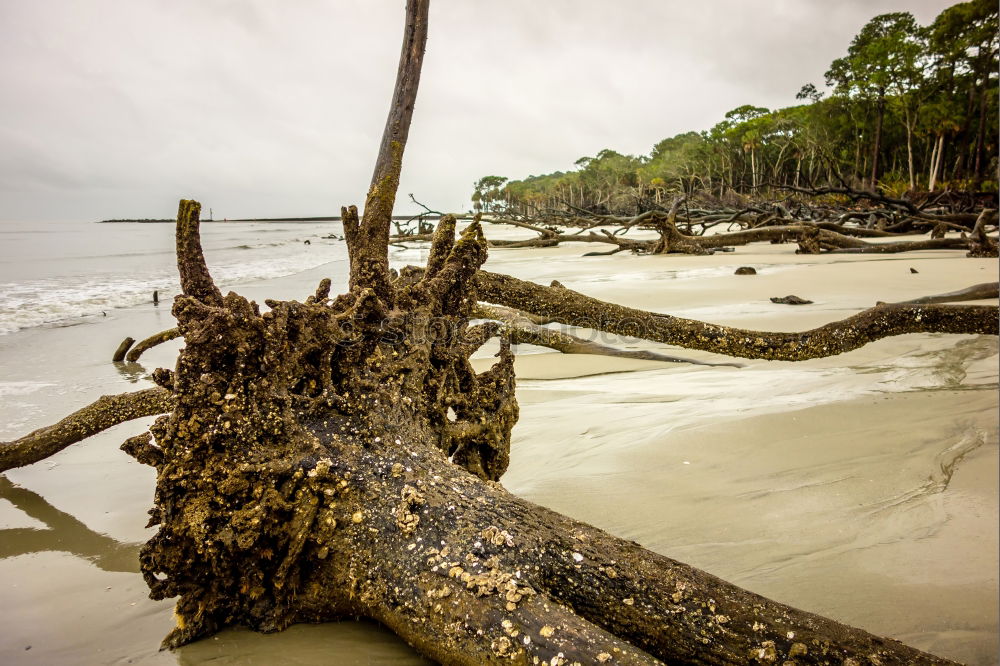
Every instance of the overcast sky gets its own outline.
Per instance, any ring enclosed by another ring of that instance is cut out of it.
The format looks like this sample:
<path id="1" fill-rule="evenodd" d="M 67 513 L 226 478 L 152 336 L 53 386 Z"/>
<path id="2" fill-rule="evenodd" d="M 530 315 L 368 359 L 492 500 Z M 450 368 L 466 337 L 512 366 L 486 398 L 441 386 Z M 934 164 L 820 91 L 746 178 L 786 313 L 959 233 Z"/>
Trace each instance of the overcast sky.
<path id="1" fill-rule="evenodd" d="M 363 203 L 392 89 L 401 38 L 404 0 L 0 0 L 0 220 L 97 219 L 116 217 L 173 217 L 179 197 L 197 198 L 220 217 L 335 215 L 342 204 Z M 437 210 L 467 210 L 473 182 L 482 175 L 523 176 L 573 168 L 574 160 L 607 148 L 634 154 L 648 153 L 657 141 L 681 132 L 708 129 L 737 105 L 788 106 L 803 83 L 821 84 L 829 62 L 845 53 L 851 39 L 874 14 L 910 10 L 923 25 L 952 3 L 936 0 L 434 0 L 427 49 L 396 212 L 412 211 L 407 192 Z"/>

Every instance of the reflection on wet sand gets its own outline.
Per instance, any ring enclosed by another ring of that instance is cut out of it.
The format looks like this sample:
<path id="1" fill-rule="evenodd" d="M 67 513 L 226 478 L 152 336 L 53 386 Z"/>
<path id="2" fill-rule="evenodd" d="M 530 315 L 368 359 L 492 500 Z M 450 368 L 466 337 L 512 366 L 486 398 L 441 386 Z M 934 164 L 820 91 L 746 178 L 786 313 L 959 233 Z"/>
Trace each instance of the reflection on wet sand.
<path id="1" fill-rule="evenodd" d="M 114 662 L 171 664 L 265 664 L 288 663 L 289 654 L 295 654 L 294 662 L 301 665 L 337 663 L 344 666 L 380 664 L 386 666 L 422 666 L 431 664 L 386 628 L 372 621 L 348 621 L 315 625 L 296 625 L 279 634 L 262 634 L 238 627 L 226 629 L 214 637 L 195 643 L 175 652 L 156 652 L 156 646 L 169 626 L 169 607 L 158 603 L 140 610 L 148 602 L 126 601 L 145 596 L 146 588 L 136 575 L 132 583 L 116 582 L 113 586 L 88 580 L 83 587 L 92 595 L 91 602 L 102 607 L 117 608 L 108 619 L 115 625 L 122 623 L 134 627 L 133 645 L 119 644 L 114 647 L 123 654 Z M 140 544 L 119 542 L 109 536 L 97 533 L 73 516 L 57 509 L 35 492 L 21 487 L 0 474 L 0 500 L 6 500 L 28 517 L 45 524 L 48 528 L 22 527 L 0 529 L 0 561 L 24 555 L 54 553 L 67 553 L 93 564 L 106 573 L 137 574 Z M 0 663 L 107 663 L 110 657 L 89 653 L 85 646 L 74 647 L 67 652 L 51 650 L 35 637 L 16 630 L 9 635 L 0 631 L 0 644 L 7 638 L 23 644 L 14 651 L 0 652 Z M 113 588 L 127 600 L 110 596 Z M 91 654 L 95 661 L 87 662 L 85 654 Z M 39 561 L 38 567 L 43 570 L 47 567 Z M 166 622 L 156 622 L 161 615 Z M 57 590 L 60 583 L 52 581 Z"/>
<path id="2" fill-rule="evenodd" d="M 134 384 L 143 379 L 149 379 L 149 373 L 143 365 L 137 362 L 127 362 L 123 361 L 113 363 L 114 366 L 118 373 L 128 382 Z"/>
<path id="3" fill-rule="evenodd" d="M 214 666 L 268 666 L 291 663 L 301 666 L 332 664 L 339 666 L 429 666 L 434 663 L 420 656 L 388 629 L 373 621 L 362 620 L 327 623 L 316 625 L 295 625 L 277 634 L 262 634 L 241 628 L 231 628 L 220 632 L 217 636 L 188 645 L 175 652 L 179 666 L 193 666 L 210 663 Z"/>
<path id="4" fill-rule="evenodd" d="M 0 559 L 33 553 L 52 551 L 68 552 L 93 563 L 104 571 L 135 573 L 139 572 L 138 555 L 141 544 L 121 543 L 107 536 L 95 532 L 71 515 L 56 509 L 38 494 L 14 484 L 5 477 L 0 475 L 0 499 L 5 499 L 30 517 L 47 525 L 49 529 L 23 528 L 0 529 Z"/>

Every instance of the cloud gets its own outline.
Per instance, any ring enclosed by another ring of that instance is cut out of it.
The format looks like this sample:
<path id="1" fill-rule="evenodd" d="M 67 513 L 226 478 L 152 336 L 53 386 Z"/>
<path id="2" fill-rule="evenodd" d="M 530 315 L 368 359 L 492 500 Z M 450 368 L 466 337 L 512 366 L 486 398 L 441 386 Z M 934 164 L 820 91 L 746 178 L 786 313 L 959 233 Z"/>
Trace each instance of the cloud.
<path id="1" fill-rule="evenodd" d="M 53 0 L 45 3 L 2 3 L 0 16 L 0 219 L 171 216 L 177 198 L 198 194 L 220 217 L 320 215 L 363 200 L 392 88 L 402 28 L 403 1 L 184 0 L 135 2 Z M 642 154 L 667 135 L 711 127 L 729 109 L 745 103 L 771 107 L 793 104 L 795 91 L 806 82 L 820 83 L 829 61 L 845 52 L 851 38 L 873 14 L 910 8 L 924 24 L 949 4 L 944 2 L 778 0 L 768 3 L 722 0 L 698 2 L 563 0 L 531 1 L 441 0 L 432 6 L 428 48 L 402 180 L 400 209 L 409 210 L 408 191 L 437 209 L 466 209 L 472 181 L 488 173 L 516 178 L 570 167 L 577 158 L 607 148 Z"/>

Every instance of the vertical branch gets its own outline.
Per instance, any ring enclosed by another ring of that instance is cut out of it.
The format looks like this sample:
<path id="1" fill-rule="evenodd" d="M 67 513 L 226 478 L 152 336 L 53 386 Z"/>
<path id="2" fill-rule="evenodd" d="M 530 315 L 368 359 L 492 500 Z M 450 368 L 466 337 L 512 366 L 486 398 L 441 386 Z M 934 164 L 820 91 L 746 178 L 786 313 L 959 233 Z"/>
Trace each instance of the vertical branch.
<path id="1" fill-rule="evenodd" d="M 379 152 L 354 248 L 352 248 L 351 287 L 369 287 L 382 297 L 388 296 L 389 280 L 387 251 L 392 212 L 399 181 L 402 159 L 417 93 L 427 34 L 429 0 L 407 0 L 406 18 L 402 46 L 393 97 L 383 134 Z"/>
<path id="2" fill-rule="evenodd" d="M 176 248 L 177 262 L 182 290 L 185 295 L 190 296 L 207 305 L 220 306 L 222 302 L 222 297 L 209 272 L 200 243 L 199 224 L 201 206 L 199 202 L 191 200 L 180 200 L 176 225 Z"/>
<path id="3" fill-rule="evenodd" d="M 431 278 L 441 270 L 454 245 L 457 220 L 454 215 L 445 215 L 440 220 L 433 236 L 431 248 L 425 271 L 425 279 Z M 477 213 L 477 222 L 479 217 Z"/>

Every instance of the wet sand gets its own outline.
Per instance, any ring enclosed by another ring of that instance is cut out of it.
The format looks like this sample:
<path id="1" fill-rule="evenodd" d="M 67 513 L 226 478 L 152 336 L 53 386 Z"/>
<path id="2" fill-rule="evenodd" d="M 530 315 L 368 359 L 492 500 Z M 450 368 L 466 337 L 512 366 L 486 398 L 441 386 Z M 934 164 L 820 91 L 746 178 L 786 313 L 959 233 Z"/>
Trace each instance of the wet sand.
<path id="1" fill-rule="evenodd" d="M 971 664 L 996 664 L 998 623 L 998 359 L 996 337 L 909 335 L 880 341 L 841 356 L 798 363 L 747 361 L 741 369 L 556 354 L 522 345 L 517 362 L 521 418 L 514 434 L 511 468 L 502 481 L 511 491 L 726 578 L 757 592 Z M 0 476 L 0 664 L 272 664 L 425 664 L 393 635 L 367 622 L 301 626 L 271 637 L 234 629 L 171 654 L 155 649 L 172 624 L 171 603 L 150 601 L 135 562 L 136 549 L 152 532 L 143 528 L 152 493 L 153 473 L 116 450 L 121 441 L 142 429 L 149 420 L 118 426 L 36 465 Z M 996 279 L 997 261 L 964 259 L 959 252 L 928 252 L 889 256 L 796 256 L 792 246 L 758 245 L 708 257 L 581 257 L 593 244 L 546 249 L 493 250 L 487 268 L 546 283 L 553 279 L 595 297 L 707 321 L 770 330 L 805 329 L 849 315 L 880 300 L 902 300 Z M 171 325 L 168 308 L 149 306 L 112 312 L 107 318 L 70 327 L 37 329 L 0 337 L 3 392 L 0 396 L 0 438 L 9 439 L 64 415 L 102 394 L 144 387 L 143 367 L 118 371 L 106 360 L 122 337 L 147 335 Z M 326 273 L 321 269 L 238 289 L 252 297 L 303 298 Z M 623 344 L 701 360 L 731 359 L 628 339 Z M 145 369 L 171 364 L 177 341 L 143 356 Z M 767 299 L 792 293 L 816 302 L 807 306 L 774 305 Z M 418 263 L 422 250 L 397 253 L 396 261 Z M 740 265 L 755 266 L 758 276 L 733 276 Z M 495 346 L 485 347 L 477 364 L 487 366 Z M 524 236 L 490 228 L 492 236 Z"/>

